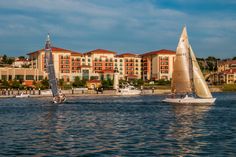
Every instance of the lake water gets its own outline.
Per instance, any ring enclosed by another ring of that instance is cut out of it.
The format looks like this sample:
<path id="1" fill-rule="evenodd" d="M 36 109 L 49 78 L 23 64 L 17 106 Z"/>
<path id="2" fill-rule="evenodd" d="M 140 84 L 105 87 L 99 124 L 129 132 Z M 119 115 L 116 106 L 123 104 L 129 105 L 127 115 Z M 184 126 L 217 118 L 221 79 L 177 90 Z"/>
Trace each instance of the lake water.
<path id="1" fill-rule="evenodd" d="M 6 99 L 0 99 L 0 156 L 89 156 L 117 156 L 185 156 L 236 156 L 236 93 L 215 93 L 214 95 L 217 99 L 214 105 L 209 106 L 205 105 L 196 106 L 190 105 L 174 105 L 166 104 L 161 102 L 164 96 L 153 95 L 145 96 L 121 97 L 116 96 L 86 97 L 72 97 L 64 104 L 56 105 L 49 103 L 50 98 Z"/>

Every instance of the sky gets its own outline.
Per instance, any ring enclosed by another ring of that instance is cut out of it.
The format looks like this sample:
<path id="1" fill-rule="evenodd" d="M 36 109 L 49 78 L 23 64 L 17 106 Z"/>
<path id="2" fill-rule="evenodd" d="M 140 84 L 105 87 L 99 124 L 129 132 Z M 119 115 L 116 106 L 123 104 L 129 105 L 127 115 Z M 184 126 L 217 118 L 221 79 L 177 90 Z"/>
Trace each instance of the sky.
<path id="1" fill-rule="evenodd" d="M 236 0 L 134 0 L 40 0 L 36 1 L 28 0 L 0 0 L 0 55 L 6 54 L 9 56 L 20 56 L 43 48 L 45 43 L 47 33 L 50 33 L 53 46 L 63 48 L 82 53 L 100 48 L 117 52 L 118 54 L 125 53 L 134 53 L 139 54 L 162 49 L 176 50 L 177 45 L 183 26 L 186 24 L 190 43 L 197 57 L 203 57 L 214 56 L 218 58 L 231 58 L 236 56 Z"/>

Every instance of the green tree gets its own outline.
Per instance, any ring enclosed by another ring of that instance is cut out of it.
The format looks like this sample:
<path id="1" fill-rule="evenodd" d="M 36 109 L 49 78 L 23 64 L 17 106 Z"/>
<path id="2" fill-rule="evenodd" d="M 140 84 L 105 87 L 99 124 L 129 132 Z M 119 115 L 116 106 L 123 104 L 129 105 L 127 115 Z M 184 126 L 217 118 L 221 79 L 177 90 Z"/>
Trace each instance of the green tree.
<path id="1" fill-rule="evenodd" d="M 131 81 L 132 84 L 136 86 L 140 86 L 144 84 L 144 81 L 141 79 L 135 79 Z"/>
<path id="2" fill-rule="evenodd" d="M 4 79 L 3 81 L 2 79 L 1 88 L 5 88 L 5 89 L 10 87 L 10 85 L 8 81 Z"/>
<path id="3" fill-rule="evenodd" d="M 11 85 L 12 88 L 16 89 L 20 88 L 21 84 L 20 82 L 14 79 Z"/>
<path id="4" fill-rule="evenodd" d="M 15 59 L 7 57 L 7 55 L 5 53 L 2 58 L 2 59 L 1 63 L 4 64 L 11 64 L 15 61 L 13 60 Z"/>
<path id="5" fill-rule="evenodd" d="M 64 79 L 59 79 L 59 86 L 62 87 L 63 87 L 64 83 Z"/>
<path id="6" fill-rule="evenodd" d="M 19 56 L 18 58 L 23 60 L 26 59 L 25 56 Z"/>
<path id="7" fill-rule="evenodd" d="M 49 87 L 49 80 L 46 78 L 42 80 L 41 83 L 42 86 L 40 87 L 43 89 L 48 89 Z"/>
<path id="8" fill-rule="evenodd" d="M 80 77 L 76 76 L 73 83 L 72 84 L 73 87 L 85 87 L 86 83 L 86 80 L 81 80 Z"/>
<path id="9" fill-rule="evenodd" d="M 103 80 L 102 82 L 102 86 L 105 90 L 106 89 L 112 88 L 113 84 L 113 80 L 109 79 L 105 80 Z"/>

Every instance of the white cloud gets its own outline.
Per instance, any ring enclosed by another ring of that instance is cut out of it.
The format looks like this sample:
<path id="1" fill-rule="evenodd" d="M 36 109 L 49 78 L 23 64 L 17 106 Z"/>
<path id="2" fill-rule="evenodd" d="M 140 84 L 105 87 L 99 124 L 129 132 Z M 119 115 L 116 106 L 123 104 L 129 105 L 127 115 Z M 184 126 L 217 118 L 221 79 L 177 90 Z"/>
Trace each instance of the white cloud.
<path id="1" fill-rule="evenodd" d="M 49 0 L 34 1 L 28 0 L 15 1 L 17 0 L 5 1 L 2 0 L 0 9 L 5 10 L 9 9 L 12 12 L 5 14 L 0 14 L 0 24 L 1 28 L 0 32 L 1 38 L 9 36 L 20 36 L 23 38 L 38 38 L 50 31 L 55 36 L 63 38 L 63 40 L 73 40 L 73 42 L 65 41 L 60 41 L 60 43 L 68 43 L 68 48 L 78 50 L 82 47 L 86 49 L 82 44 L 90 46 L 88 50 L 97 46 L 101 48 L 105 48 L 124 51 L 135 51 L 139 52 L 165 48 L 168 49 L 175 49 L 182 26 L 186 23 L 190 31 L 189 36 L 197 46 L 202 46 L 202 39 L 210 43 L 224 43 L 230 39 L 234 38 L 231 32 L 235 33 L 235 29 L 236 23 L 234 19 L 235 14 L 223 13 L 218 13 L 214 12 L 210 14 L 191 14 L 175 9 L 170 9 L 161 7 L 151 1 L 113 0 L 59 0 L 55 1 Z M 182 0 L 178 1 L 182 4 Z M 216 47 L 213 51 L 217 51 Z M 226 35 L 228 37 L 222 38 Z"/>

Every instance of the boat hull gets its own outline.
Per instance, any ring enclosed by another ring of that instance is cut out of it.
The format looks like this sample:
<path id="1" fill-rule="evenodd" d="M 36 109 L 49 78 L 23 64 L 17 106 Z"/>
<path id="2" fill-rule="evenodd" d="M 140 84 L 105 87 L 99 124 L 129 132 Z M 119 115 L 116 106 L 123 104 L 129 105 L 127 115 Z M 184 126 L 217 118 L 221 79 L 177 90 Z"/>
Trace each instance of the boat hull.
<path id="1" fill-rule="evenodd" d="M 215 102 L 216 98 L 210 98 L 204 99 L 200 98 L 189 97 L 185 98 L 167 98 L 161 101 L 164 102 L 176 104 L 211 104 Z"/>
<path id="2" fill-rule="evenodd" d="M 124 90 L 122 90 L 118 92 L 117 91 L 116 95 L 140 95 L 141 93 L 141 91 L 137 90 L 126 90 L 128 91 Z"/>
<path id="3" fill-rule="evenodd" d="M 20 95 L 16 95 L 15 98 L 27 98 L 31 96 L 28 94 L 22 94 Z"/>

